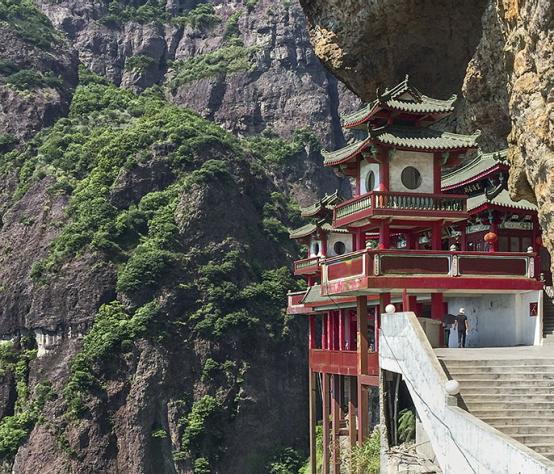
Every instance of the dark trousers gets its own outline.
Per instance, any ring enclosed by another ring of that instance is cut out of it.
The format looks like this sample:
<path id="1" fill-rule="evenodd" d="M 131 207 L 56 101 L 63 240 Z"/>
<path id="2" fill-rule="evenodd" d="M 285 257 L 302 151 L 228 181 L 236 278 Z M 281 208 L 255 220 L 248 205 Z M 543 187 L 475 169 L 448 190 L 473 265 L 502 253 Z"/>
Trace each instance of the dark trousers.
<path id="1" fill-rule="evenodd" d="M 444 341 L 445 347 L 449 347 L 450 329 L 451 328 L 446 328 L 445 331 L 445 339 Z"/>
<path id="2" fill-rule="evenodd" d="M 462 330 L 458 329 L 458 347 L 465 347 L 466 339 L 466 330 L 464 329 Z"/>

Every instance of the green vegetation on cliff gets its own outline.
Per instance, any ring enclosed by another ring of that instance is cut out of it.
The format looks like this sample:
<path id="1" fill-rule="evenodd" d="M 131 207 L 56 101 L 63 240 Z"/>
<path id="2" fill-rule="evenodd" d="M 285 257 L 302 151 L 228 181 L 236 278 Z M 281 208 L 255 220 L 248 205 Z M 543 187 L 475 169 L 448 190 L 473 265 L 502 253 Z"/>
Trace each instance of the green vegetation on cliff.
<path id="1" fill-rule="evenodd" d="M 54 42 L 59 41 L 61 37 L 54 29 L 47 17 L 40 12 L 32 0 L 0 0 L 0 28 L 5 27 L 12 31 L 23 39 L 34 45 L 44 49 L 50 48 Z"/>
<path id="2" fill-rule="evenodd" d="M 297 224 L 298 210 L 283 193 L 274 188 L 268 172 L 289 161 L 306 146 L 313 146 L 313 135 L 299 131 L 290 143 L 270 135 L 246 141 L 240 140 L 192 112 L 169 104 L 158 87 L 137 95 L 109 84 L 82 70 L 81 83 L 74 96 L 69 116 L 37 134 L 26 147 L 0 154 L 0 173 L 18 171 L 18 185 L 12 199 L 19 199 L 47 176 L 55 178 L 48 192 L 68 195 L 67 215 L 46 256 L 34 263 L 31 275 L 36 285 L 47 285 L 58 278 L 68 262 L 90 255 L 99 262 L 109 262 L 117 271 L 114 300 L 100 307 L 76 357 L 70 363 L 69 378 L 63 391 L 68 423 L 86 418 L 91 407 L 105 399 L 108 381 L 122 376 L 114 367 L 117 359 L 129 361 L 143 343 L 177 352 L 193 350 L 179 341 L 202 341 L 197 383 L 204 385 L 200 395 L 184 383 L 178 394 L 184 401 L 179 406 L 179 446 L 172 446 L 175 462 L 188 462 L 196 473 L 210 472 L 224 456 L 224 440 L 243 403 L 243 389 L 255 351 L 279 351 L 294 335 L 283 312 L 287 291 L 298 287 L 285 263 L 299 251 L 288 239 L 287 227 Z M 11 418 L 0 426 L 0 449 L 4 440 L 6 455 L 12 455 L 38 419 L 42 402 L 27 394 L 22 397 L 33 419 Z M 170 443 L 169 438 L 156 435 L 157 443 Z M 73 452 L 66 439 L 63 449 Z M 131 383 L 125 375 L 121 384 Z"/>
<path id="3" fill-rule="evenodd" d="M 13 414 L 3 417 L 0 421 L 0 462 L 12 459 L 21 445 L 27 438 L 31 430 L 40 419 L 40 414 L 47 400 L 51 399 L 52 395 L 50 383 L 39 383 L 33 387 L 29 386 L 29 363 L 36 358 L 36 350 L 29 348 L 31 342 L 26 338 L 21 338 L 17 347 L 11 342 L 0 342 L 0 376 L 4 377 L 7 373 L 11 373 L 15 379 L 17 396 L 13 410 Z"/>

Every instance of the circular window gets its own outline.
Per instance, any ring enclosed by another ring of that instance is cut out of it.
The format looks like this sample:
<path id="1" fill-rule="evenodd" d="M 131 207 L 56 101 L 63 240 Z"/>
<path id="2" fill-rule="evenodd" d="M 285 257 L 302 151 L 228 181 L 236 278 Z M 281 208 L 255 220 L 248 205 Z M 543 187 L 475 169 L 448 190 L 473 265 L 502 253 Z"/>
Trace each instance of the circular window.
<path id="1" fill-rule="evenodd" d="M 318 244 L 317 242 L 313 244 L 313 255 L 318 255 L 320 251 L 320 249 L 319 242 Z"/>
<path id="2" fill-rule="evenodd" d="M 401 174 L 401 179 L 402 183 L 406 188 L 411 189 L 416 189 L 420 186 L 422 182 L 422 178 L 420 172 L 415 168 L 411 166 L 407 166 L 409 167 L 404 168 Z"/>
<path id="3" fill-rule="evenodd" d="M 333 247 L 333 248 L 335 252 L 337 255 L 341 255 L 345 253 L 346 252 L 346 248 L 345 244 L 341 241 L 336 241 Z"/>
<path id="4" fill-rule="evenodd" d="M 374 190 L 375 186 L 375 175 L 373 171 L 369 171 L 369 172 L 366 177 L 366 192 L 370 192 Z"/>

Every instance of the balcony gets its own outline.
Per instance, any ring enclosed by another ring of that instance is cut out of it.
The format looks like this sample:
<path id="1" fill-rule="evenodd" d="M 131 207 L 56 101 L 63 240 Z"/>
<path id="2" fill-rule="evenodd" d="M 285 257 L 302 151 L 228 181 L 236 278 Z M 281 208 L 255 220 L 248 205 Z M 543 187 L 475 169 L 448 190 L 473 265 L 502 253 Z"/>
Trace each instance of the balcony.
<path id="1" fill-rule="evenodd" d="M 326 373 L 355 376 L 358 375 L 357 351 L 335 350 L 310 349 L 310 367 L 312 371 Z M 377 352 L 368 352 L 368 373 L 364 375 L 377 378 L 373 381 L 378 385 L 379 365 L 379 356 Z"/>
<path id="2" fill-rule="evenodd" d="M 294 262 L 294 276 L 314 275 L 318 274 L 320 270 L 320 264 L 321 258 L 316 256 L 317 257 L 311 257 L 306 259 L 298 260 Z"/>
<path id="3" fill-rule="evenodd" d="M 441 194 L 432 194 L 373 191 L 346 201 L 336 206 L 334 210 L 333 227 L 354 226 L 365 225 L 372 216 L 379 216 L 400 217 L 424 220 L 434 219 L 453 220 L 463 219 L 467 217 L 466 206 L 467 195 Z"/>
<path id="4" fill-rule="evenodd" d="M 419 250 L 390 249 L 386 250 L 367 249 L 341 256 L 327 259 L 322 264 L 322 295 L 372 294 L 371 292 L 388 292 L 392 290 L 408 289 L 424 291 L 437 290 L 462 293 L 466 290 L 519 290 L 523 291 L 540 289 L 542 284 L 535 279 L 534 259 L 535 253 L 503 253 Z"/>

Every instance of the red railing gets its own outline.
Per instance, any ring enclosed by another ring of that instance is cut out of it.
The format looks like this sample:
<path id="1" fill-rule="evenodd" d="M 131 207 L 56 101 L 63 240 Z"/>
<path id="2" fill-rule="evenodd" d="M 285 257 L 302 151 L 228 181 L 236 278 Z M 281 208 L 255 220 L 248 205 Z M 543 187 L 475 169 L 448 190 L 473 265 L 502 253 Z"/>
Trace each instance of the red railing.
<path id="1" fill-rule="evenodd" d="M 314 274 L 320 271 L 320 261 L 323 260 L 319 257 L 310 257 L 310 258 L 294 261 L 294 275 L 303 275 Z"/>
<path id="2" fill-rule="evenodd" d="M 385 278 L 409 277 L 413 279 L 413 284 L 421 284 L 423 280 L 416 277 L 455 278 L 474 277 L 490 279 L 518 279 L 533 280 L 535 276 L 534 261 L 535 253 L 477 252 L 391 249 L 384 250 L 374 249 L 366 249 L 337 257 L 329 258 L 322 263 L 322 285 L 335 284 L 342 286 L 343 291 L 354 291 L 358 282 L 362 283 L 371 277 L 380 277 L 380 281 L 386 284 Z"/>
<path id="3" fill-rule="evenodd" d="M 346 375 L 358 375 L 357 351 L 312 349 L 310 351 L 310 367 L 313 371 L 318 372 Z M 368 375 L 379 375 L 379 361 L 377 352 L 368 352 Z"/>
<path id="4" fill-rule="evenodd" d="M 336 206 L 334 210 L 334 219 L 335 225 L 344 225 L 371 214 L 385 214 L 389 211 L 395 214 L 407 214 L 422 211 L 440 216 L 462 214 L 466 213 L 467 195 L 396 192 L 373 191 L 346 201 Z"/>

